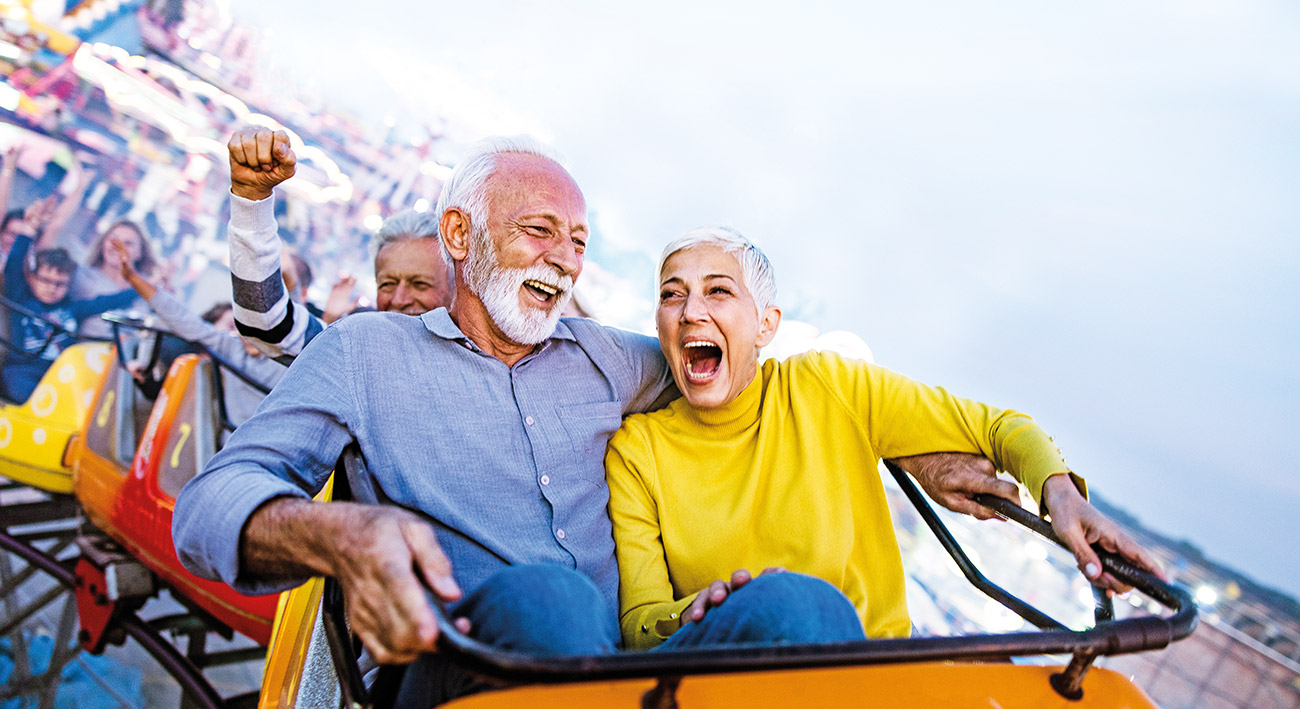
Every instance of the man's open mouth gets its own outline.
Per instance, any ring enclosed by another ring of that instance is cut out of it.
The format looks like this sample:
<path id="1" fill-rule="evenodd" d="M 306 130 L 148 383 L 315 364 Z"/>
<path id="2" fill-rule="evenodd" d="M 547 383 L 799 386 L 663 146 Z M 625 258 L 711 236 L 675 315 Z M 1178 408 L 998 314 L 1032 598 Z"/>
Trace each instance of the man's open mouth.
<path id="1" fill-rule="evenodd" d="M 685 343 L 683 350 L 683 356 L 685 368 L 688 379 L 694 382 L 702 382 L 707 381 L 717 374 L 722 361 L 722 348 L 715 343 L 704 340 L 695 340 Z"/>
<path id="2" fill-rule="evenodd" d="M 533 279 L 525 280 L 523 284 L 533 296 L 543 303 L 550 303 L 561 293 L 561 289 L 557 286 L 549 284 Z"/>

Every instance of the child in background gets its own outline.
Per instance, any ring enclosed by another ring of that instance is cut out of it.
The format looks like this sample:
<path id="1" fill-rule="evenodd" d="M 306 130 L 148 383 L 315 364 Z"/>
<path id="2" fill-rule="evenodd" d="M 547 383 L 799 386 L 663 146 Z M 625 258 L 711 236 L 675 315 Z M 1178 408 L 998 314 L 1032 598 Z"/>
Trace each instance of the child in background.
<path id="1" fill-rule="evenodd" d="M 65 249 L 59 248 L 46 249 L 36 253 L 34 267 L 29 270 L 26 265 L 33 238 L 24 234 L 17 234 L 4 269 L 4 295 L 9 301 L 31 313 L 11 312 L 9 316 L 9 336 L 2 370 L 3 395 L 17 402 L 27 401 L 51 363 L 65 347 L 73 343 L 78 319 L 128 306 L 137 296 L 131 289 L 115 294 L 80 300 L 72 300 L 67 293 L 77 266 Z"/>

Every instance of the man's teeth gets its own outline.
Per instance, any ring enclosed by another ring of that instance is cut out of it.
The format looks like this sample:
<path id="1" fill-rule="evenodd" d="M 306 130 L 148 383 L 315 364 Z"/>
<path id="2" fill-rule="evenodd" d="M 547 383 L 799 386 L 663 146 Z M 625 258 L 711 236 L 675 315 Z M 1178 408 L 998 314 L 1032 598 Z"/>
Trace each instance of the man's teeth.
<path id="1" fill-rule="evenodd" d="M 559 291 L 559 289 L 553 286 L 534 280 L 529 280 L 524 282 L 524 284 L 552 296 L 556 295 Z"/>
<path id="2" fill-rule="evenodd" d="M 704 341 L 693 341 L 685 344 L 684 348 L 701 347 L 716 347 L 718 346 L 710 342 Z"/>

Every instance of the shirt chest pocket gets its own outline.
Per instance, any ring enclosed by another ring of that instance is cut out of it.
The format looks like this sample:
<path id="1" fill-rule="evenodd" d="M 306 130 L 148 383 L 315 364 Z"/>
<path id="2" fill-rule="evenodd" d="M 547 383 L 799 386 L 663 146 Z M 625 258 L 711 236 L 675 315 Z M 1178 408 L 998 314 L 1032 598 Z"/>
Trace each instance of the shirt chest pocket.
<path id="1" fill-rule="evenodd" d="M 606 445 L 613 434 L 621 425 L 622 412 L 620 402 L 602 402 L 566 406 L 559 409 L 558 415 L 569 437 L 573 452 L 586 460 L 595 460 L 603 474 L 603 462 Z"/>

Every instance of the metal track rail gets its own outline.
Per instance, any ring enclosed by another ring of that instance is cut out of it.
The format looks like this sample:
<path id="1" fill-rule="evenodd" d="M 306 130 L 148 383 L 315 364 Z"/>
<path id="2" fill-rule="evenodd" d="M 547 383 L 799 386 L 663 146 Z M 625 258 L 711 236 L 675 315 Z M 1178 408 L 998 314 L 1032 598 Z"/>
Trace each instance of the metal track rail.
<path id="1" fill-rule="evenodd" d="M 219 709 L 225 705 L 221 697 L 193 663 L 162 637 L 160 633 L 132 612 L 121 617 L 117 622 L 127 635 L 133 638 L 179 683 L 191 706 L 207 709 Z M 0 548 L 21 558 L 32 568 L 38 569 L 69 590 L 76 590 L 76 575 L 65 564 L 3 530 L 0 534 Z M 68 604 L 75 610 L 76 604 Z"/>

